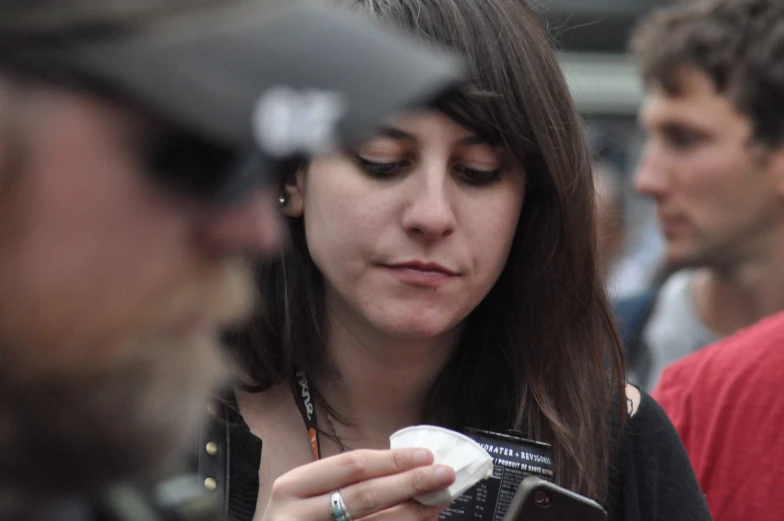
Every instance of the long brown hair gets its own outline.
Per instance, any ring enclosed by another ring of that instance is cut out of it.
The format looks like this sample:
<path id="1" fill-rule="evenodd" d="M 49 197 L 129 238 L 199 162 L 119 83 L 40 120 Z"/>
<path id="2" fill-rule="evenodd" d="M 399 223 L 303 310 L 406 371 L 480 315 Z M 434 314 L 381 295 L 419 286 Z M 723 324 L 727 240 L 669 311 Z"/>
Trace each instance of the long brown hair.
<path id="1" fill-rule="evenodd" d="M 485 136 L 503 142 L 525 169 L 527 184 L 524 205 L 507 265 L 489 295 L 467 318 L 465 332 L 453 356 L 434 383 L 426 408 L 426 421 L 457 429 L 472 427 L 502 431 L 513 429 L 552 445 L 556 479 L 561 485 L 602 501 L 607 490 L 613 435 L 623 424 L 623 415 L 615 399 L 624 396 L 622 352 L 597 268 L 594 223 L 594 189 L 591 166 L 581 126 L 550 41 L 531 9 L 521 0 L 357 0 L 352 7 L 367 16 L 398 25 L 464 55 L 473 71 L 472 83 L 440 107 L 450 117 Z M 294 366 L 311 372 L 321 364 L 326 328 L 322 278 L 308 253 L 302 220 L 291 221 L 292 245 L 282 258 L 261 267 L 259 277 L 262 304 L 257 321 L 235 346 L 245 369 L 261 388 L 292 379 Z"/>

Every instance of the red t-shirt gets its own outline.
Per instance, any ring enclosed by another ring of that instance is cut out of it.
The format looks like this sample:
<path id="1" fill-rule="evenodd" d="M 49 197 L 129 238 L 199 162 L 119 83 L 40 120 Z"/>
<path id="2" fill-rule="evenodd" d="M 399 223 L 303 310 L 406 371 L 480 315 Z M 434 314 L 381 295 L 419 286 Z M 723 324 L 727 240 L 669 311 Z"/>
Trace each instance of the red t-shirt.
<path id="1" fill-rule="evenodd" d="M 706 496 L 714 521 L 784 521 L 784 391 L 784 313 L 780 313 L 671 365 L 664 373 L 653 395 L 672 420 L 686 448 L 700 485 Z"/>

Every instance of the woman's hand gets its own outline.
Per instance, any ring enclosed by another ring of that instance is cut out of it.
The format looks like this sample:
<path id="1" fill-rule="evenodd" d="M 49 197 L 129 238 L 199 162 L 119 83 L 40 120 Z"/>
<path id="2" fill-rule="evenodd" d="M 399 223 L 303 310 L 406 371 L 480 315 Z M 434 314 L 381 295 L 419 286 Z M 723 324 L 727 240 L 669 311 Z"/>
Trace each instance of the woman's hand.
<path id="1" fill-rule="evenodd" d="M 449 467 L 432 465 L 433 459 L 432 453 L 423 449 L 397 449 L 393 450 L 358 450 L 323 459 L 295 469 L 279 477 L 273 484 L 269 501 L 263 516 L 263 521 L 334 521 L 331 506 L 331 492 L 339 490 L 352 520 L 366 519 L 376 521 L 425 521 L 435 518 L 447 505 L 437 507 L 425 506 L 413 500 L 415 496 L 445 489 L 455 481 L 454 471 Z"/>

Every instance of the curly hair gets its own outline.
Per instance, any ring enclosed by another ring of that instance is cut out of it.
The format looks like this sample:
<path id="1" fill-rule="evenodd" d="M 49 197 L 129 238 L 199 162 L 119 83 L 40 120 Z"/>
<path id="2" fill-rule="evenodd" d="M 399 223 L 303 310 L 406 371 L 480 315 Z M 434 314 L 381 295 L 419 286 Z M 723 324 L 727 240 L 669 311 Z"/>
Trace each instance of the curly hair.
<path id="1" fill-rule="evenodd" d="M 693 67 L 706 74 L 711 80 L 717 92 L 727 96 L 735 105 L 737 109 L 751 120 L 756 141 L 776 147 L 784 140 L 784 3 L 780 0 L 704 0 L 655 12 L 644 19 L 634 31 L 631 42 L 631 49 L 638 59 L 643 79 L 647 86 L 659 86 L 672 95 L 677 95 L 680 87 L 676 72 L 683 67 Z"/>

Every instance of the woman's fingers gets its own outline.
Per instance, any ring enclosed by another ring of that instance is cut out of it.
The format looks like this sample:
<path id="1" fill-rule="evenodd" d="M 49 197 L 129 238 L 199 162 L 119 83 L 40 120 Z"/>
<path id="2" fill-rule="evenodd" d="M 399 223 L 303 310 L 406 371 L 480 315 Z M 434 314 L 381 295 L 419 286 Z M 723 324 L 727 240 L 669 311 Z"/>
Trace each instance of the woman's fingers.
<path id="1" fill-rule="evenodd" d="M 362 521 L 436 521 L 439 515 L 447 506 L 434 507 L 432 506 L 426 506 L 412 500 L 405 503 L 400 504 L 390 508 L 362 518 Z"/>
<path id="2" fill-rule="evenodd" d="M 295 469 L 278 478 L 273 484 L 270 499 L 263 518 L 268 521 L 303 519 L 311 521 L 329 521 L 333 519 L 331 508 L 331 492 L 340 489 L 341 496 L 351 517 L 357 520 L 370 516 L 381 521 L 427 521 L 437 515 L 441 509 L 422 505 L 411 500 L 416 496 L 445 489 L 455 481 L 454 470 L 446 466 L 432 465 L 433 457 L 429 451 L 418 449 L 397 449 L 379 451 L 359 450 L 315 462 Z"/>
<path id="3" fill-rule="evenodd" d="M 272 497 L 291 497 L 306 498 L 328 493 L 355 483 L 379 477 L 400 473 L 418 467 L 429 466 L 433 461 L 432 453 L 424 449 L 396 449 L 394 450 L 357 450 L 320 460 L 297 468 L 285 474 L 276 480 L 272 492 Z"/>
<path id="4" fill-rule="evenodd" d="M 396 474 L 372 479 L 339 488 L 347 510 L 353 519 L 360 519 L 398 506 L 404 503 L 412 503 L 401 511 L 417 515 L 410 519 L 419 519 L 419 515 L 432 514 L 432 507 L 422 506 L 424 510 L 412 508 L 419 504 L 410 500 L 419 495 L 445 489 L 454 482 L 455 474 L 451 468 L 442 466 L 425 466 Z M 314 521 L 325 520 L 324 514 L 329 513 L 331 494 L 327 493 L 316 497 L 300 500 L 304 518 Z M 441 510 L 435 509 L 436 513 Z"/>
<path id="5" fill-rule="evenodd" d="M 455 471 L 449 467 L 437 465 L 417 468 L 398 474 L 373 479 L 342 488 L 341 493 L 347 508 L 353 518 L 361 518 L 382 511 L 409 501 L 416 496 L 445 489 L 455 481 Z"/>

